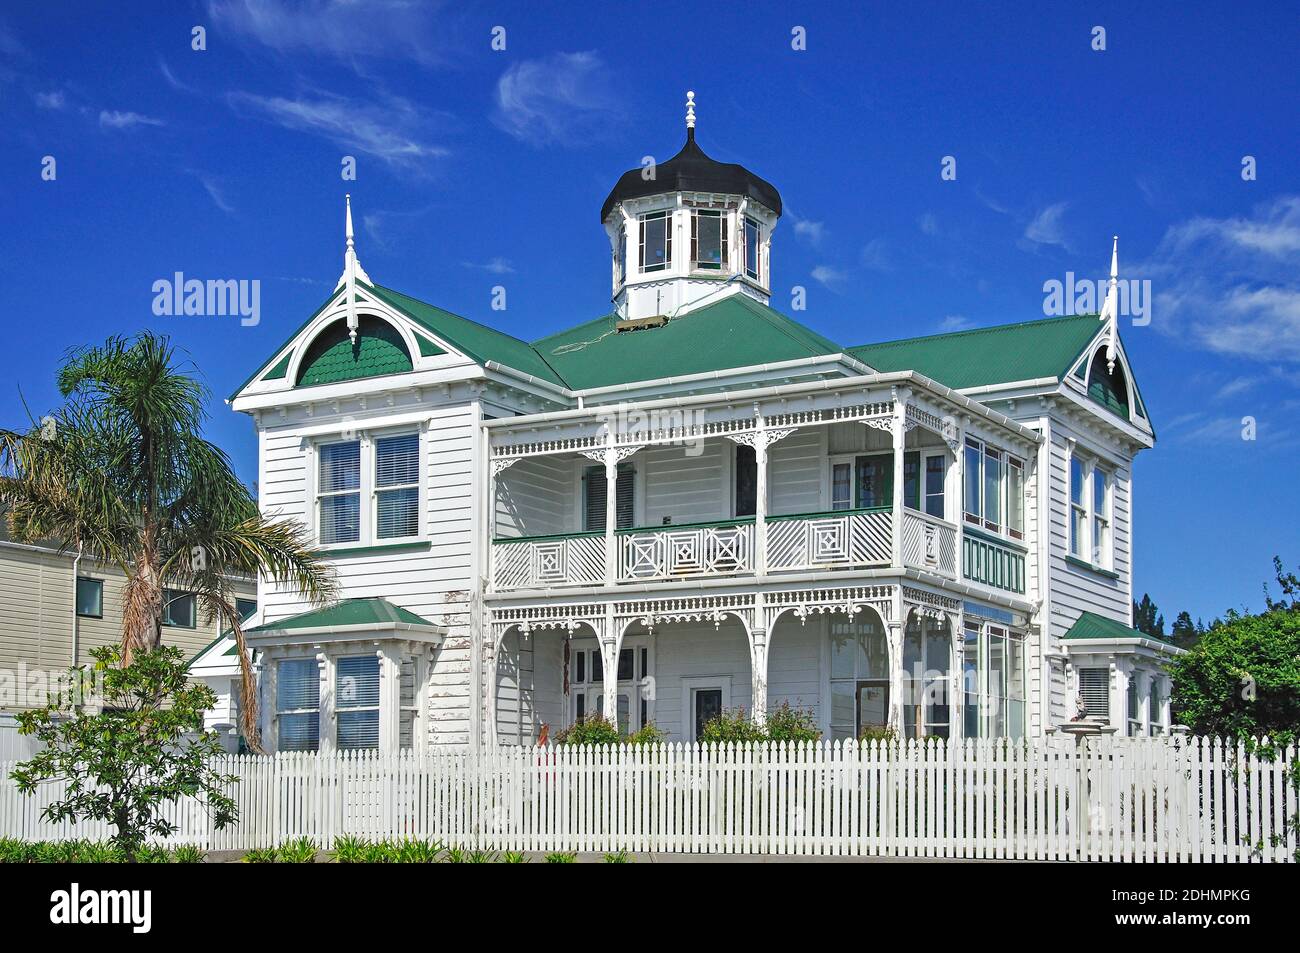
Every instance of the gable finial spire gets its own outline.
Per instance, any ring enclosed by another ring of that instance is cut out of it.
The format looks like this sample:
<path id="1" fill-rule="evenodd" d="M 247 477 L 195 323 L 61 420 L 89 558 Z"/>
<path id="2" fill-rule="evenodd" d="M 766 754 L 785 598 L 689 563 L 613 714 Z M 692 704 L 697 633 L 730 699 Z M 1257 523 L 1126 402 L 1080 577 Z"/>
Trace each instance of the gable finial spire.
<path id="1" fill-rule="evenodd" d="M 347 311 L 347 327 L 352 343 L 356 343 L 358 324 L 358 317 L 356 309 L 356 283 L 358 279 L 370 283 L 369 277 L 360 265 L 355 252 L 354 231 L 350 200 L 350 192 L 345 197 L 345 268 L 335 288 L 344 287 Z"/>
<path id="2" fill-rule="evenodd" d="M 1118 236 L 1113 236 L 1112 258 L 1106 296 L 1100 316 L 1100 320 L 1107 323 L 1106 330 L 1107 338 L 1106 353 L 1109 373 L 1113 374 L 1116 355 L 1118 296 L 1118 273 L 1117 252 Z"/>
<path id="3" fill-rule="evenodd" d="M 687 97 L 686 105 L 687 109 L 686 116 L 686 123 L 688 134 L 688 138 L 694 139 L 695 117 L 695 104 L 694 102 L 695 92 L 688 90 L 686 95 Z"/>

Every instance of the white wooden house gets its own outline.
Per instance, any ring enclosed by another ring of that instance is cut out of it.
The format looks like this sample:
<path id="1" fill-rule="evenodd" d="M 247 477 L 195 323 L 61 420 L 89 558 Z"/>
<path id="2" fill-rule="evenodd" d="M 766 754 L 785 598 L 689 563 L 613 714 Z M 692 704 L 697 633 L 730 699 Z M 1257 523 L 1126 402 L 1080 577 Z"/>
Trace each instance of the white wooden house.
<path id="1" fill-rule="evenodd" d="M 257 648 L 264 740 L 273 750 L 530 743 L 596 711 L 630 731 L 651 721 L 676 740 L 693 740 L 705 719 L 739 707 L 760 720 L 781 702 L 809 709 L 829 737 L 855 736 L 876 724 L 913 736 L 1040 735 L 1076 714 L 1076 697 L 1126 733 L 1161 732 L 1169 725 L 1168 644 L 1131 630 L 1132 461 L 1155 437 L 1117 329 L 1113 282 L 1104 314 L 1048 319 L 878 344 L 843 347 L 771 307 L 773 235 L 782 211 L 778 190 L 743 167 L 712 161 L 695 141 L 692 107 L 684 148 L 647 178 L 639 168 L 621 177 L 600 212 L 610 243 L 614 312 L 530 343 L 378 284 L 357 263 L 348 208 L 346 267 L 333 293 L 229 400 L 258 426 L 260 502 L 267 512 L 304 520 L 337 567 L 345 601 L 322 610 L 262 579 L 251 643 Z M 234 656 L 219 642 L 193 667 L 236 707 Z"/>

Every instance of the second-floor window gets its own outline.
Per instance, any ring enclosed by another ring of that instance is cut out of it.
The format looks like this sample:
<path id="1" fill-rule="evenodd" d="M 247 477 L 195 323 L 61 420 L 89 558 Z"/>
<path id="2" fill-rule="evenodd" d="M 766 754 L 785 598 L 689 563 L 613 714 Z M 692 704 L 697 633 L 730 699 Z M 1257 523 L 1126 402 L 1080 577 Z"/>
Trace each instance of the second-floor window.
<path id="1" fill-rule="evenodd" d="M 650 272 L 664 270 L 670 266 L 672 258 L 671 215 L 667 210 L 641 216 L 639 222 L 639 259 L 641 272 Z"/>
<path id="2" fill-rule="evenodd" d="M 381 542 L 413 538 L 420 534 L 420 451 L 418 433 L 408 433 L 324 444 L 318 447 L 317 518 L 319 541 L 325 545 L 355 543 L 371 540 Z M 363 458 L 371 462 L 363 466 Z"/>
<path id="3" fill-rule="evenodd" d="M 1077 456 L 1072 456 L 1070 463 L 1070 529 L 1069 542 L 1071 555 L 1099 567 L 1108 568 L 1112 560 L 1112 515 L 1113 479 L 1108 471 Z"/>
<path id="4" fill-rule="evenodd" d="M 967 438 L 965 449 L 963 506 L 965 522 L 1021 540 L 1024 535 L 1024 462 L 1004 451 L 972 438 Z"/>
<path id="5" fill-rule="evenodd" d="M 737 444 L 735 448 L 734 467 L 734 515 L 738 517 L 754 516 L 756 512 L 757 488 L 757 467 L 755 450 L 751 447 Z"/>
<path id="6" fill-rule="evenodd" d="M 695 209 L 691 216 L 691 253 L 692 269 L 724 270 L 728 261 L 727 220 L 721 211 Z"/>
<path id="7" fill-rule="evenodd" d="M 744 220 L 743 236 L 744 240 L 744 261 L 745 275 L 756 281 L 760 280 L 760 263 L 761 250 L 760 246 L 761 234 L 761 225 L 754 219 L 747 216 Z"/>
<path id="8" fill-rule="evenodd" d="M 604 466 L 588 467 L 584 473 L 583 528 L 584 532 L 604 532 L 606 522 L 607 486 Z M 632 529 L 634 517 L 634 488 L 635 470 L 631 464 L 625 463 L 619 465 L 616 483 L 616 529 Z"/>

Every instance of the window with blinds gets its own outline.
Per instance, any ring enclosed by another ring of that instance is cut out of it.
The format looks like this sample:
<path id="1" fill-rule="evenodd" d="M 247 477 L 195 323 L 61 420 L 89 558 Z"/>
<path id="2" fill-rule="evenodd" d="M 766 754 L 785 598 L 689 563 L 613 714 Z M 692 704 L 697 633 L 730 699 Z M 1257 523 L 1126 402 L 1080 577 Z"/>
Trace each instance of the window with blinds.
<path id="1" fill-rule="evenodd" d="M 1110 713 L 1109 692 L 1109 672 L 1107 668 L 1100 667 L 1096 668 L 1080 668 L 1079 673 L 1080 692 L 1085 704 L 1087 715 L 1108 722 Z"/>
<path id="2" fill-rule="evenodd" d="M 589 532 L 603 532 L 605 528 L 607 489 L 604 467 L 588 467 L 584 476 L 584 531 Z M 618 471 L 616 486 L 616 529 L 630 529 L 634 525 L 633 514 L 634 468 L 629 464 L 621 464 Z"/>
<path id="3" fill-rule="evenodd" d="M 419 530 L 419 434 L 404 434 L 399 436 L 379 438 L 375 443 L 376 538 L 390 539 L 418 536 Z"/>
<path id="4" fill-rule="evenodd" d="M 401 660 L 399 688 L 399 748 L 405 750 L 414 748 L 415 721 L 418 712 L 417 677 L 417 664 L 414 658 L 406 657 Z"/>
<path id="5" fill-rule="evenodd" d="M 375 654 L 360 656 L 339 658 L 336 664 L 336 695 L 335 700 L 337 731 L 337 746 L 338 750 L 377 749 L 379 744 L 379 659 Z"/>
<path id="6" fill-rule="evenodd" d="M 319 714 L 320 680 L 316 659 L 281 660 L 278 664 L 276 683 L 276 702 L 278 733 L 278 751 L 317 751 L 319 744 Z"/>
<path id="7" fill-rule="evenodd" d="M 320 445 L 318 456 L 319 460 L 317 494 L 320 543 L 325 544 L 356 542 L 360 540 L 360 441 Z"/>

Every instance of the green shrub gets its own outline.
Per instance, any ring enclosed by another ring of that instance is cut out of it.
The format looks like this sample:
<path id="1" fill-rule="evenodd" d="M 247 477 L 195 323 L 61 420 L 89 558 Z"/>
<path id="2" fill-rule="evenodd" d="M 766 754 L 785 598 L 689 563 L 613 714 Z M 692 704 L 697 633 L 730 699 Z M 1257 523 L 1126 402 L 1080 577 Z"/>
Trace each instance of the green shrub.
<path id="1" fill-rule="evenodd" d="M 247 851 L 242 859 L 243 863 L 276 863 L 277 853 L 276 848 L 270 848 L 255 848 Z"/>
<path id="2" fill-rule="evenodd" d="M 171 856 L 169 851 L 166 847 L 154 845 L 144 845 L 136 851 L 135 858 L 136 863 L 157 864 L 166 864 L 171 862 Z"/>
<path id="3" fill-rule="evenodd" d="M 618 744 L 622 739 L 614 725 L 600 715 L 589 715 L 557 733 L 555 741 L 559 745 L 607 745 Z"/>
<path id="4" fill-rule="evenodd" d="M 512 851 L 507 851 L 502 856 L 502 862 L 509 864 L 516 864 L 529 863 L 528 859 L 522 852 Z"/>
<path id="5" fill-rule="evenodd" d="M 392 863 L 435 863 L 440 861 L 445 851 L 441 842 L 420 840 L 411 838 L 407 838 L 391 846 Z"/>
<path id="6" fill-rule="evenodd" d="M 335 840 L 333 853 L 335 862 L 340 863 L 365 863 L 368 845 L 366 841 L 349 835 Z"/>
<path id="7" fill-rule="evenodd" d="M 893 727 L 876 725 L 870 725 L 863 728 L 858 740 L 862 742 L 870 742 L 875 741 L 887 743 L 892 743 L 898 740 L 898 733 Z"/>
<path id="8" fill-rule="evenodd" d="M 743 708 L 737 708 L 724 711 L 718 716 L 704 725 L 700 740 L 705 743 L 715 744 L 761 742 L 768 740 L 766 730 L 761 726 L 754 724 Z"/>
<path id="9" fill-rule="evenodd" d="M 664 743 L 667 734 L 652 722 L 648 722 L 636 731 L 628 735 L 625 740 L 627 744 L 639 746 L 644 745 L 658 745 Z"/>
<path id="10" fill-rule="evenodd" d="M 576 863 L 576 853 L 570 852 L 555 852 L 546 854 L 545 863 Z"/>
<path id="11" fill-rule="evenodd" d="M 281 845 L 276 852 L 275 862 L 299 864 L 306 863 L 314 863 L 317 851 L 316 845 L 310 838 L 302 837 L 287 842 Z"/>
<path id="12" fill-rule="evenodd" d="M 172 862 L 179 864 L 195 864 L 204 862 L 205 856 L 205 852 L 196 846 L 190 845 L 180 845 L 173 851 Z"/>
<path id="13" fill-rule="evenodd" d="M 788 702 L 783 703 L 767 716 L 766 723 L 767 740 L 779 742 L 808 742 L 820 740 L 822 734 L 816 723 L 814 714 L 810 709 L 792 708 Z"/>
<path id="14" fill-rule="evenodd" d="M 603 856 L 606 863 L 631 863 L 633 859 L 631 854 L 625 850 L 621 850 L 615 853 L 607 853 Z"/>
<path id="15" fill-rule="evenodd" d="M 0 864 L 15 864 L 28 862 L 29 844 L 14 838 L 0 838 Z"/>

